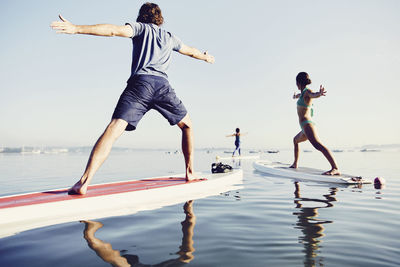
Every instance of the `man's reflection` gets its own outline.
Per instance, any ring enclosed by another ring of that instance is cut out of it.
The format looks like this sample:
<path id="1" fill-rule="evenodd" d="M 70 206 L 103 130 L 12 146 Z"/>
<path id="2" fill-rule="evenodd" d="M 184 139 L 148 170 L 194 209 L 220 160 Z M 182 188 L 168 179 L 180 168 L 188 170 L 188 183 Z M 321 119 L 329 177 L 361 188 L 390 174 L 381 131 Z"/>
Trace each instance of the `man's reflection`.
<path id="1" fill-rule="evenodd" d="M 128 263 L 127 259 L 121 256 L 119 251 L 113 249 L 110 243 L 107 243 L 95 237 L 95 232 L 103 226 L 103 224 L 99 222 L 93 221 L 80 221 L 85 223 L 84 237 L 87 242 L 89 247 L 95 251 L 98 256 L 106 262 L 110 263 L 113 266 L 132 266 Z"/>
<path id="2" fill-rule="evenodd" d="M 321 240 L 320 239 L 325 235 L 323 234 L 324 228 L 323 224 L 328 224 L 334 222 L 329 220 L 322 220 L 318 219 L 318 208 L 329 208 L 334 206 L 331 202 L 336 201 L 335 195 L 338 190 L 337 188 L 329 188 L 329 194 L 323 195 L 324 199 L 308 198 L 301 197 L 299 184 L 295 181 L 295 189 L 294 193 L 295 197 L 294 202 L 298 211 L 292 213 L 297 216 L 298 220 L 296 223 L 296 229 L 300 229 L 304 235 L 299 237 L 299 243 L 304 245 L 305 258 L 304 263 L 305 266 L 315 266 L 316 264 L 315 259 L 318 254 L 318 252 Z M 322 204 L 315 207 L 304 207 L 305 202 L 321 203 Z"/>
<path id="3" fill-rule="evenodd" d="M 195 250 L 193 246 L 193 240 L 194 228 L 196 221 L 196 217 L 193 211 L 193 202 L 192 200 L 185 203 L 184 206 L 185 220 L 181 222 L 182 228 L 183 237 L 182 238 L 182 246 L 181 244 L 180 249 L 177 253 L 179 256 L 180 254 L 179 261 L 182 262 L 188 263 L 194 259 L 193 253 Z"/>
<path id="4" fill-rule="evenodd" d="M 158 264 L 154 265 L 141 264 L 139 261 L 139 257 L 135 255 L 121 255 L 119 251 L 112 248 L 111 244 L 103 241 L 95 237 L 96 231 L 104 225 L 102 223 L 93 221 L 80 221 L 85 223 L 84 237 L 87 242 L 89 247 L 94 250 L 99 257 L 106 262 L 112 264 L 110 265 L 119 267 L 132 266 L 179 266 L 188 263 L 194 259 L 193 253 L 195 250 L 193 246 L 193 236 L 196 219 L 193 209 L 193 200 L 186 202 L 183 207 L 185 215 L 185 220 L 181 222 L 183 235 L 182 239 L 182 243 L 177 253 L 179 257 L 175 259 L 168 260 Z"/>

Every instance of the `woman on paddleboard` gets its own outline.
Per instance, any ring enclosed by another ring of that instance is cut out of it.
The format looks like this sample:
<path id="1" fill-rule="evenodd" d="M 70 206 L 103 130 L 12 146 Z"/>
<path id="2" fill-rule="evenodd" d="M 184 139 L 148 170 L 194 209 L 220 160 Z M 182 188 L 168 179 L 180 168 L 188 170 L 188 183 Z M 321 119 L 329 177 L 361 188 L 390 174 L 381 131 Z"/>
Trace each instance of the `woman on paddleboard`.
<path id="1" fill-rule="evenodd" d="M 234 156 L 236 151 L 238 151 L 239 156 L 241 155 L 241 151 L 240 146 L 241 142 L 240 140 L 240 136 L 244 134 L 242 134 L 240 133 L 240 129 L 238 128 L 236 128 L 235 133 L 230 135 L 225 136 L 228 137 L 233 137 L 231 136 L 235 137 L 235 143 L 234 141 L 235 149 L 232 155 L 233 156 Z"/>
<path id="2" fill-rule="evenodd" d="M 327 95 L 325 89 L 321 84 L 319 92 L 313 92 L 306 86 L 312 83 L 309 76 L 306 72 L 300 72 L 296 78 L 296 84 L 301 93 L 292 95 L 294 99 L 298 99 L 297 104 L 297 112 L 299 119 L 299 123 L 302 130 L 293 138 L 294 148 L 294 163 L 289 167 L 293 168 L 297 168 L 299 155 L 299 143 L 309 140 L 312 145 L 324 155 L 331 165 L 331 170 L 325 172 L 322 174 L 329 175 L 340 175 L 336 162 L 330 150 L 323 145 L 320 141 L 316 129 L 315 124 L 312 120 L 313 114 L 312 99 Z"/>

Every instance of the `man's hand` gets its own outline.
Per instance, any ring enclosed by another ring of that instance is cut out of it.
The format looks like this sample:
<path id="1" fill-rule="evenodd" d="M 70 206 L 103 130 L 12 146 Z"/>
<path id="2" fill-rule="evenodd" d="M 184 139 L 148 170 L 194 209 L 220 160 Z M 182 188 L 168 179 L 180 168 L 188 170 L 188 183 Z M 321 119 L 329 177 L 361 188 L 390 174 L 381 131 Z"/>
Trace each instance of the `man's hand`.
<path id="1" fill-rule="evenodd" d="M 215 62 L 214 56 L 208 54 L 208 51 L 203 52 L 203 53 L 196 48 L 188 46 L 184 44 L 183 43 L 179 51 L 181 54 L 195 58 L 199 60 L 203 60 L 211 64 Z"/>
<path id="2" fill-rule="evenodd" d="M 206 51 L 203 53 L 205 56 L 205 61 L 212 64 L 216 61 L 215 60 L 214 56 L 213 56 L 209 54 L 208 55 L 208 51 Z"/>
<path id="3" fill-rule="evenodd" d="M 60 17 L 61 21 L 56 21 L 52 22 L 50 26 L 51 26 L 52 29 L 56 30 L 56 33 L 72 34 L 76 34 L 77 32 L 77 27 L 69 21 L 64 18 L 60 15 L 59 14 L 59 19 Z"/>

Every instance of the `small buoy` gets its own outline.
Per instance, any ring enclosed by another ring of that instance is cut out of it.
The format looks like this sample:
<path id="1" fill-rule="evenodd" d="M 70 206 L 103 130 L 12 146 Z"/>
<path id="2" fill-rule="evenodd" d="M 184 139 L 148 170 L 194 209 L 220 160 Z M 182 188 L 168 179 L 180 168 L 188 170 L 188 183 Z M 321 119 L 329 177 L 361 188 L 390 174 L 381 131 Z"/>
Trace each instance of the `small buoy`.
<path id="1" fill-rule="evenodd" d="M 374 180 L 374 184 L 377 185 L 384 185 L 386 182 L 384 178 L 380 177 L 376 177 Z"/>

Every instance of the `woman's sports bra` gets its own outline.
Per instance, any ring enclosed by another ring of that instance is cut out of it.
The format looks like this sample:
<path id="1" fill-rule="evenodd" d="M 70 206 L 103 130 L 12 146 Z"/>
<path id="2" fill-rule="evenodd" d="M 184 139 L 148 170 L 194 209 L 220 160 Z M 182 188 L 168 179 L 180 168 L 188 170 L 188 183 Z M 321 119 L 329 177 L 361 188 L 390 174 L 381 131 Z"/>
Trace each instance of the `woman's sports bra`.
<path id="1" fill-rule="evenodd" d="M 310 89 L 306 88 L 301 92 L 301 94 L 297 102 L 298 107 L 299 106 L 308 107 L 306 108 L 311 107 L 311 105 L 307 105 L 304 100 L 304 95 L 307 90 L 308 90 Z"/>
<path id="2" fill-rule="evenodd" d="M 308 88 L 304 88 L 297 102 L 297 106 L 303 106 L 301 107 L 311 108 L 311 118 L 313 115 L 313 110 L 312 105 L 307 105 L 304 100 L 304 95 L 307 90 L 309 90 Z"/>

